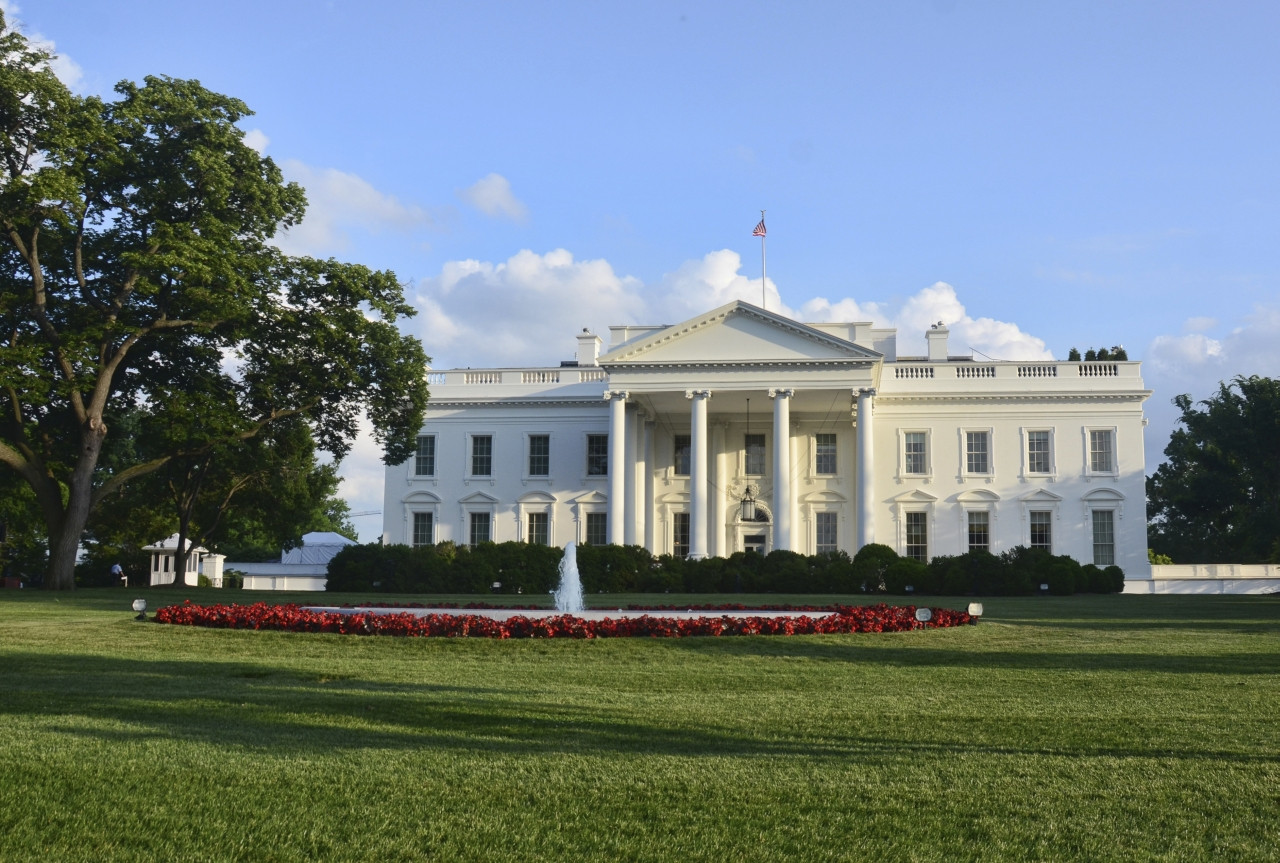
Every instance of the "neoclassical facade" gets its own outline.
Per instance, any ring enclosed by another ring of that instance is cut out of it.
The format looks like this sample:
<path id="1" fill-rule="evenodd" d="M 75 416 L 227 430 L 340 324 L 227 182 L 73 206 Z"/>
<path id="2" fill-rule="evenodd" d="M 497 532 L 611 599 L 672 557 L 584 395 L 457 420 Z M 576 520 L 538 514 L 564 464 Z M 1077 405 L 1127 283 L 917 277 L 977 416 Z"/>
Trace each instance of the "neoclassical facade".
<path id="1" fill-rule="evenodd" d="M 861 323 L 800 323 L 738 300 L 675 326 L 613 326 L 607 353 L 596 334 L 580 333 L 576 359 L 551 368 L 461 369 L 430 373 L 431 399 L 415 459 L 385 471 L 384 542 L 411 544 L 500 541 L 642 544 L 656 554 L 727 556 L 741 550 L 847 551 L 878 541 L 917 559 L 984 548 L 997 553 L 1019 545 L 1037 546 L 1087 562 L 1119 565 L 1132 577 L 1148 577 L 1143 460 L 1144 390 L 1138 362 L 981 361 L 949 354 L 945 325 L 927 331 L 927 356 L 897 356 L 896 332 Z"/>

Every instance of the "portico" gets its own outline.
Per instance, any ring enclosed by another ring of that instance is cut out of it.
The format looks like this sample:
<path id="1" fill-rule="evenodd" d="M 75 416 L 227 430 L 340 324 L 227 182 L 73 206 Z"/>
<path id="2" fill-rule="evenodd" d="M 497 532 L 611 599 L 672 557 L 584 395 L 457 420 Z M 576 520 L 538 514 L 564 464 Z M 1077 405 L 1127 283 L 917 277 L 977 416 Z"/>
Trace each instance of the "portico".
<path id="1" fill-rule="evenodd" d="M 870 348 L 743 303 L 733 303 L 677 328 L 616 328 L 614 349 L 598 359 L 608 374 L 610 494 L 608 542 L 627 543 L 628 525 L 643 525 L 646 545 L 657 552 L 669 547 L 693 557 L 724 556 L 747 548 L 803 550 L 797 539 L 797 519 L 811 516 L 815 494 L 822 511 L 855 526 L 859 546 L 874 539 L 872 436 L 867 423 L 883 357 Z M 743 499 L 754 502 L 754 512 L 743 513 Z M 804 513 L 797 492 L 804 481 Z M 817 446 L 823 447 L 821 463 L 816 462 Z M 637 484 L 626 481 L 637 475 L 645 479 Z"/>

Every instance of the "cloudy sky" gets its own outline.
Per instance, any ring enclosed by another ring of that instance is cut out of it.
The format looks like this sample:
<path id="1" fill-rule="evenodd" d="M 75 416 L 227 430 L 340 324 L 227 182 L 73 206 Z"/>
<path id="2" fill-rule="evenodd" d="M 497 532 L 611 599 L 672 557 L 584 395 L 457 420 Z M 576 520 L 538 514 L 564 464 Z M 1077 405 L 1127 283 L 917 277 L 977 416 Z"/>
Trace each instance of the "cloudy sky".
<path id="1" fill-rule="evenodd" d="M 59 73 L 81 93 L 109 94 L 116 81 L 158 74 L 189 78 L 246 101 L 257 114 L 241 123 L 249 140 L 309 190 L 310 216 L 281 242 L 291 252 L 346 259 L 396 271 L 420 312 L 406 327 L 422 338 L 436 368 L 557 362 L 574 354 L 576 331 L 619 323 L 671 323 L 737 297 L 760 302 L 760 248 L 750 231 L 767 208 L 769 307 L 804 320 L 855 319 L 900 326 L 900 350 L 922 350 L 925 324 L 942 319 L 952 327 L 951 345 L 1001 359 L 1065 357 L 1069 348 L 1122 344 L 1143 366 L 1148 388 L 1147 470 L 1157 465 L 1176 416 L 1169 399 L 1180 392 L 1207 398 L 1219 381 L 1240 374 L 1280 375 L 1280 112 L 1276 111 L 1280 6 L 1271 2 L 1087 1 L 1054 4 L 958 0 L 642 3 L 385 2 L 122 0 L 0 0 L 7 15 L 60 52 Z M 379 455 L 366 443 L 343 466 L 353 511 L 381 508 Z M 361 539 L 376 538 L 379 518 L 361 517 Z"/>

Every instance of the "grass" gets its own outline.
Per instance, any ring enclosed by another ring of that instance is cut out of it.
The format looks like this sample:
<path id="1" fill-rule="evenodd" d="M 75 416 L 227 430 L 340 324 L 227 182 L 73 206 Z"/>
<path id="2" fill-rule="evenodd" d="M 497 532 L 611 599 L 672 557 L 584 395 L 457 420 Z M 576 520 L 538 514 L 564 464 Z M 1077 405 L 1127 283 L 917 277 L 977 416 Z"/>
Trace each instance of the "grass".
<path id="1" fill-rule="evenodd" d="M 895 634 L 777 638 L 562 641 L 429 640 L 207 630 L 134 623 L 127 601 L 144 594 L 153 608 L 190 596 L 197 603 L 229 598 L 226 592 L 85 590 L 68 597 L 32 591 L 0 591 L 0 861 L 614 860 L 1278 860 L 1280 845 L 1280 597 L 1093 597 L 988 599 L 980 626 Z M 835 597 L 767 597 L 763 601 L 829 602 Z M 599 604 L 611 608 L 647 598 L 609 596 Z M 675 602 L 714 602 L 715 597 L 672 597 Z M 286 599 L 332 601 L 307 593 Z"/>

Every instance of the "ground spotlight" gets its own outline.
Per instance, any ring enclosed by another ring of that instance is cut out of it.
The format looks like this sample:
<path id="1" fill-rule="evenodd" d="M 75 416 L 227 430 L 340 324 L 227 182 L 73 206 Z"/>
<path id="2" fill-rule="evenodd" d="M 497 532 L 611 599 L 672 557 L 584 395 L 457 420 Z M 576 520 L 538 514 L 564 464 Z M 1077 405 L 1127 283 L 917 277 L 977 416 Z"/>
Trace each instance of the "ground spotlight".
<path id="1" fill-rule="evenodd" d="M 145 599 L 134 599 L 132 603 L 132 609 L 139 614 L 134 620 L 143 621 L 147 620 L 146 612 L 147 603 Z"/>
<path id="2" fill-rule="evenodd" d="M 971 622 L 976 625 L 976 624 L 982 616 L 984 611 L 983 604 L 979 602 L 970 602 L 967 611 L 971 618 Z"/>
<path id="3" fill-rule="evenodd" d="M 926 607 L 918 607 L 915 612 L 915 618 L 918 623 L 922 624 L 927 623 L 932 620 L 933 615 L 931 609 Z"/>

